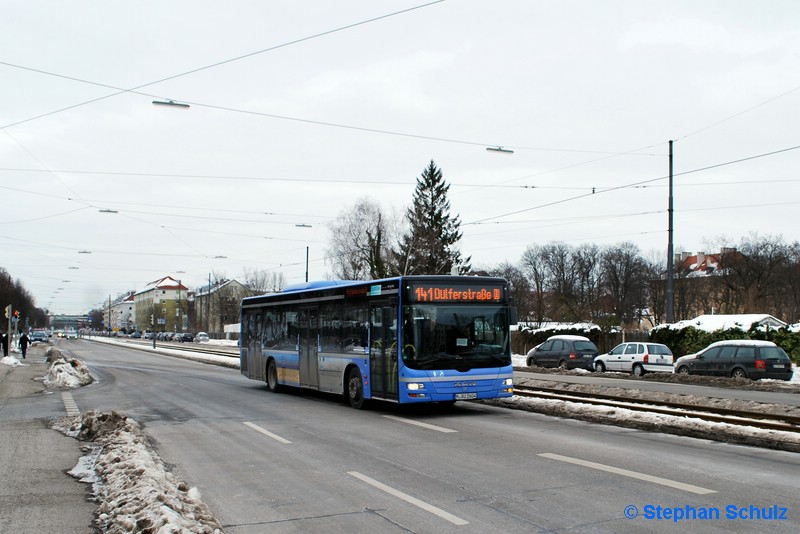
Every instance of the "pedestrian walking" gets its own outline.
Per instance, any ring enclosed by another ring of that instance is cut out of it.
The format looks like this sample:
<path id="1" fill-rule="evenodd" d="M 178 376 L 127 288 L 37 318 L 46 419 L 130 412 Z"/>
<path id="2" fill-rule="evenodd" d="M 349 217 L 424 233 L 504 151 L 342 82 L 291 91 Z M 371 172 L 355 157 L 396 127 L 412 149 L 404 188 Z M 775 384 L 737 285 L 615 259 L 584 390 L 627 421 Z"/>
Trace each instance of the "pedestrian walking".
<path id="1" fill-rule="evenodd" d="M 23 331 L 18 341 L 20 350 L 22 354 L 22 358 L 25 359 L 28 346 L 30 344 L 30 340 L 26 332 Z"/>
<path id="2" fill-rule="evenodd" d="M 8 336 L 4 331 L 0 340 L 2 344 L 3 357 L 7 357 L 8 355 Z"/>

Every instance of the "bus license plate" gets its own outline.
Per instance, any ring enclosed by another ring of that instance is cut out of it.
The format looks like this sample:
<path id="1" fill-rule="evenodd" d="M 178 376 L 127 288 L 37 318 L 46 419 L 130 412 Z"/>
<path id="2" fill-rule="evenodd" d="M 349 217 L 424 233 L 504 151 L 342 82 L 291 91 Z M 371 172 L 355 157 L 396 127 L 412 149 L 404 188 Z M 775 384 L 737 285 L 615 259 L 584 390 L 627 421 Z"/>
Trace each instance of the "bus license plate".
<path id="1" fill-rule="evenodd" d="M 463 400 L 476 399 L 477 397 L 477 393 L 473 392 L 468 392 L 470 393 L 456 393 L 455 396 L 455 400 Z"/>

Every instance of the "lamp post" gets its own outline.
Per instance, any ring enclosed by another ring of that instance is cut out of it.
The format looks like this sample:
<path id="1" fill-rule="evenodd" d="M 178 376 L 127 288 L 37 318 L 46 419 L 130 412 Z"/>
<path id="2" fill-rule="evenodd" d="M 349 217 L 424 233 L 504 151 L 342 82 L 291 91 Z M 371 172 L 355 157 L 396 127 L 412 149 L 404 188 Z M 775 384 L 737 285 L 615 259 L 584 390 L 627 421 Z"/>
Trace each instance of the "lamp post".
<path id="1" fill-rule="evenodd" d="M 305 282 L 308 283 L 309 265 L 309 248 L 310 247 L 306 246 L 305 272 Z M 305 223 L 301 223 L 299 224 L 295 224 L 295 227 L 302 228 L 310 228 L 313 226 Z"/>
<path id="2" fill-rule="evenodd" d="M 668 324 L 673 323 L 674 317 L 673 309 L 674 299 L 674 290 L 673 285 L 674 269 L 673 260 L 674 256 L 673 233 L 673 215 L 674 211 L 673 204 L 673 141 L 669 140 L 669 158 L 668 162 L 669 168 L 668 218 L 668 236 L 667 269 L 666 292 L 666 320 Z"/>
<path id="3" fill-rule="evenodd" d="M 181 280 L 177 280 L 178 284 L 178 289 L 177 287 L 178 295 L 178 307 L 177 312 L 179 326 L 175 330 L 182 332 L 183 330 L 182 312 L 181 303 Z"/>

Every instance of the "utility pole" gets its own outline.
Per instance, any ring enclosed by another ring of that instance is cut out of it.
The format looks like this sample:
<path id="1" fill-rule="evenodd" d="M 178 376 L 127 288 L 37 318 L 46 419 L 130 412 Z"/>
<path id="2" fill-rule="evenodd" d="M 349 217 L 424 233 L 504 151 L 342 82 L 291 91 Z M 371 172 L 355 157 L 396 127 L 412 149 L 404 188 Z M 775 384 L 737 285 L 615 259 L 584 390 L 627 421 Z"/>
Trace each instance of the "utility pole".
<path id="1" fill-rule="evenodd" d="M 673 140 L 669 140 L 669 165 L 668 210 L 668 240 L 667 263 L 666 296 L 666 322 L 671 325 L 674 321 L 673 307 L 674 301 L 674 291 L 673 287 L 674 269 L 673 259 L 674 257 L 673 232 L 673 216 L 674 212 L 673 203 Z"/>

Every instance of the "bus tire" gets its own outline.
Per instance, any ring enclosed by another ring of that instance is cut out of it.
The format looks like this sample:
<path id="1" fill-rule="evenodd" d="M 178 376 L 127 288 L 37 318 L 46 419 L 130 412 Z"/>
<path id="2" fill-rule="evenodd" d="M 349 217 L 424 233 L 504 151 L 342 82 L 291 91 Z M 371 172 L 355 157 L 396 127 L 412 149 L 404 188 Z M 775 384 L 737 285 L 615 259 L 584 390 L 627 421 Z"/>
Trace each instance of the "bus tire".
<path id="1" fill-rule="evenodd" d="M 267 364 L 266 377 L 266 381 L 269 391 L 276 393 L 280 391 L 281 387 L 278 381 L 277 372 L 277 367 L 276 363 L 274 359 L 270 359 Z"/>
<path id="2" fill-rule="evenodd" d="M 359 410 L 363 408 L 365 403 L 364 394 L 363 382 L 359 368 L 355 366 L 350 369 L 348 374 L 347 387 L 345 393 L 351 407 Z"/>

